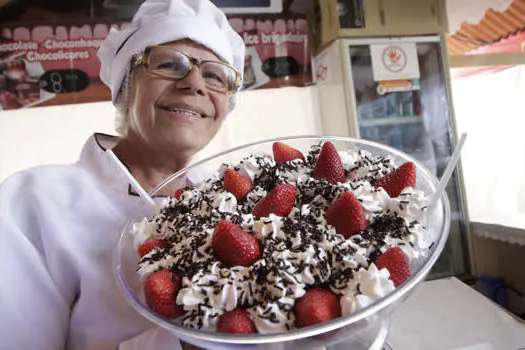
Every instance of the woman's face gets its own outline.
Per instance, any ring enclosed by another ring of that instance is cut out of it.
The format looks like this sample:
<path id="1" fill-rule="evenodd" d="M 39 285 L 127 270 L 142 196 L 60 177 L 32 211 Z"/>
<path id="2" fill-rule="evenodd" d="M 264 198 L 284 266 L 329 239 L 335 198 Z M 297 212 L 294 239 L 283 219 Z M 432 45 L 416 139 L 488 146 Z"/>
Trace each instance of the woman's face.
<path id="1" fill-rule="evenodd" d="M 128 111 L 128 137 L 140 137 L 145 144 L 154 151 L 170 152 L 178 156 L 191 157 L 209 143 L 218 131 L 228 111 L 229 98 L 227 94 L 212 91 L 207 89 L 198 67 L 194 67 L 182 80 L 171 80 L 150 74 L 143 66 L 138 66 L 132 74 L 131 92 Z M 196 43 L 188 40 L 184 40 L 165 44 L 196 58 L 207 60 L 220 60 L 212 51 Z"/>

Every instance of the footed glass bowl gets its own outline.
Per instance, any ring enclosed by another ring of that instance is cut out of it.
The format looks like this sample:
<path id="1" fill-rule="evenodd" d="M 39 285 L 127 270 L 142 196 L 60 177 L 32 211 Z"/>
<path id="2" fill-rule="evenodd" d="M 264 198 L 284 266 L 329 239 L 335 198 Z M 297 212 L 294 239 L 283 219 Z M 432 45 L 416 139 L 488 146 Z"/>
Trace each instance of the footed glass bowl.
<path id="1" fill-rule="evenodd" d="M 428 210 L 424 223 L 434 242 L 426 258 L 411 266 L 411 277 L 389 294 L 357 312 L 317 325 L 281 333 L 244 335 L 235 335 L 195 329 L 183 327 L 175 321 L 166 319 L 154 313 L 146 306 L 143 291 L 143 282 L 136 270 L 138 265 L 139 257 L 134 248 L 134 237 L 131 233 L 131 226 L 145 217 L 154 215 L 153 208 L 144 200 L 133 215 L 129 219 L 121 235 L 115 255 L 116 275 L 123 295 L 136 311 L 152 322 L 174 333 L 179 339 L 193 345 L 208 349 L 363 349 L 380 348 L 386 339 L 390 315 L 411 293 L 417 285 L 423 281 L 442 252 L 449 233 L 450 211 L 447 195 L 444 191 L 436 205 Z M 200 170 L 216 176 L 220 166 L 226 162 L 237 163 L 248 155 L 263 153 L 272 155 L 272 144 L 278 140 L 301 151 L 306 155 L 312 145 L 325 141 L 331 141 L 338 150 L 358 149 L 367 150 L 375 156 L 391 155 L 397 167 L 407 161 L 413 162 L 417 169 L 417 182 L 415 188 L 423 191 L 430 197 L 438 186 L 438 180 L 421 163 L 409 156 L 395 149 L 376 143 L 364 140 L 341 137 L 300 136 L 267 140 L 238 147 L 212 156 L 176 173 L 162 183 L 150 193 L 151 197 L 161 192 L 164 187 L 173 181 L 179 181 L 190 171 Z"/>

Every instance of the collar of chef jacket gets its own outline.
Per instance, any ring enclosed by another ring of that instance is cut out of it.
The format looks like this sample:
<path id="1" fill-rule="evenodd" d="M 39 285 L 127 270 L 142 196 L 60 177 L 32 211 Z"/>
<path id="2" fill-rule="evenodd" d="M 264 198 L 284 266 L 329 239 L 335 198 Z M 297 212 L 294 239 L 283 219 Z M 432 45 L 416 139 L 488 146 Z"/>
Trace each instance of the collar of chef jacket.
<path id="1" fill-rule="evenodd" d="M 107 149 L 111 149 L 118 143 L 118 137 L 100 133 L 95 133 L 87 142 L 82 150 L 78 164 L 87 170 L 109 189 L 121 193 L 126 192 L 131 196 L 138 196 L 124 173 L 118 166 L 109 156 L 106 152 Z M 186 181 L 188 185 L 193 186 L 212 177 L 210 174 L 200 169 L 189 169 Z M 158 198 L 163 196 L 154 196 Z"/>

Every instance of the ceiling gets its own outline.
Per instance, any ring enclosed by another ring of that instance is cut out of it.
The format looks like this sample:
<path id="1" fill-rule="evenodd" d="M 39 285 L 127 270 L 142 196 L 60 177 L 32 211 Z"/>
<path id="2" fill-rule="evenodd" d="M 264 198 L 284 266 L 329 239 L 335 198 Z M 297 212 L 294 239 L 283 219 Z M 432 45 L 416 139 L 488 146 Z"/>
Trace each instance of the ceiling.
<path id="1" fill-rule="evenodd" d="M 502 39 L 511 38 L 525 30 L 525 0 L 513 0 L 505 10 L 501 9 L 503 1 L 499 0 L 490 0 L 494 5 L 498 4 L 497 9 L 492 8 L 488 8 L 480 22 L 472 23 L 463 22 L 455 32 L 447 35 L 447 43 L 449 55 L 462 55 L 480 49 L 485 46 L 500 42 Z M 453 10 L 449 0 L 447 4 L 449 15 Z M 452 23 L 450 28 L 453 29 Z"/>

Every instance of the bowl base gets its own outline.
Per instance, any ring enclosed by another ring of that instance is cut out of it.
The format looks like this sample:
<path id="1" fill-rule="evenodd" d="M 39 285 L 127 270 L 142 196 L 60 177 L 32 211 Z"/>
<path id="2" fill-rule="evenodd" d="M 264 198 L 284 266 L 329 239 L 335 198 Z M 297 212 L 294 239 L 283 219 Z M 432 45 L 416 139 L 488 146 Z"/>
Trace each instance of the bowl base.
<path id="1" fill-rule="evenodd" d="M 249 345 L 248 344 L 242 345 L 226 344 L 216 343 L 212 344 L 196 339 L 187 339 L 188 344 L 193 344 L 201 347 L 191 347 L 190 349 L 224 350 L 228 349 L 241 350 L 290 350 L 299 348 L 303 350 L 345 350 L 349 349 L 358 350 L 386 350 L 389 348 L 385 348 L 390 324 L 390 319 L 387 317 L 379 323 L 360 332 L 358 336 L 347 334 L 342 334 L 340 329 L 332 339 L 325 342 L 317 341 L 312 339 L 291 341 L 280 343 L 259 344 Z"/>

